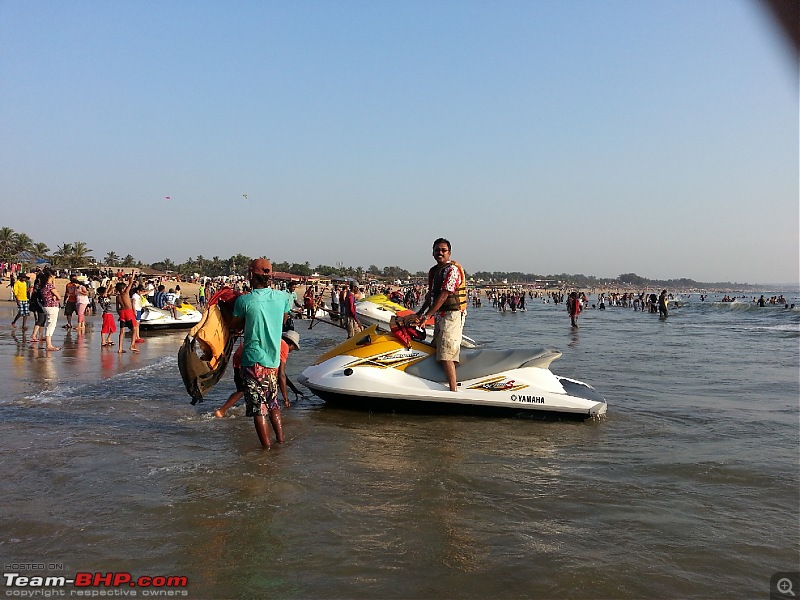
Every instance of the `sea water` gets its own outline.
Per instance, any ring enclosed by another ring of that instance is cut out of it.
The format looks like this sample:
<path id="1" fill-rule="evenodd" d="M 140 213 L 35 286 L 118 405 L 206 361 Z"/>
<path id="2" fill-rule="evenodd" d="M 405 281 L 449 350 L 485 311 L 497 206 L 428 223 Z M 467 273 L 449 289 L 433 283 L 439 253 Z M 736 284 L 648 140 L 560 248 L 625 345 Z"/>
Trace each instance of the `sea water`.
<path id="1" fill-rule="evenodd" d="M 99 322 L 84 336 L 56 333 L 61 354 L 31 350 L 19 331 L 0 330 L 0 418 L 3 476 L 0 480 L 0 551 L 7 573 L 28 565 L 28 575 L 70 575 L 78 572 L 187 577 L 188 586 L 171 590 L 191 598 L 416 598 L 549 597 L 603 598 L 766 597 L 773 573 L 799 570 L 800 312 L 796 309 L 718 303 L 695 294 L 666 318 L 618 307 L 586 310 L 573 330 L 564 306 L 530 300 L 527 312 L 501 313 L 487 305 L 469 310 L 465 332 L 489 348 L 552 347 L 564 352 L 550 369 L 594 385 L 609 401 L 607 418 L 583 422 L 442 415 L 381 414 L 332 409 L 312 396 L 284 411 L 285 445 L 261 451 L 251 422 L 240 405 L 219 420 L 210 415 L 234 389 L 230 372 L 202 403 L 192 407 L 178 375 L 176 353 L 185 332 L 150 334 L 139 355 L 99 349 Z M 302 349 L 289 355 L 290 378 L 345 336 L 338 328 L 297 320 Z M 107 588 L 130 595 L 167 589 Z M 783 293 L 790 303 L 800 304 L 797 291 Z"/>

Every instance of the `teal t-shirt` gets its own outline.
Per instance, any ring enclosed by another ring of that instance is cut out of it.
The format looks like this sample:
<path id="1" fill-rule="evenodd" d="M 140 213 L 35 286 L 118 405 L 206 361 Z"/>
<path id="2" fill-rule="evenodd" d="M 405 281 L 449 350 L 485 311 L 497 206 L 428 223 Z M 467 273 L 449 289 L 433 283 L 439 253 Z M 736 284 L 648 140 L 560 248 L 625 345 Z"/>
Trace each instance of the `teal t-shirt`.
<path id="1" fill-rule="evenodd" d="M 290 296 L 285 292 L 267 288 L 253 290 L 237 298 L 233 312 L 233 316 L 244 318 L 245 322 L 244 333 L 244 348 L 241 363 L 243 367 L 252 366 L 256 364 L 271 368 L 278 368 L 280 361 L 280 342 L 282 333 L 284 314 L 290 311 Z"/>

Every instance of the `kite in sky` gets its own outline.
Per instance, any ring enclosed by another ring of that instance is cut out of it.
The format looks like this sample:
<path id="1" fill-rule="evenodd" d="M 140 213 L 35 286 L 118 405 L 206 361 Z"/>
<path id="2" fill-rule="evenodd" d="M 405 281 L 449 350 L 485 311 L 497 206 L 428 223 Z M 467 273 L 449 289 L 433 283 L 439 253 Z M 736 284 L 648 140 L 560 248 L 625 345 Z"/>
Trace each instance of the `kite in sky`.
<path id="1" fill-rule="evenodd" d="M 169 196 L 165 196 L 165 199 L 169 200 L 172 198 Z"/>
<path id="2" fill-rule="evenodd" d="M 248 194 L 243 194 L 243 197 L 246 199 L 248 199 Z"/>

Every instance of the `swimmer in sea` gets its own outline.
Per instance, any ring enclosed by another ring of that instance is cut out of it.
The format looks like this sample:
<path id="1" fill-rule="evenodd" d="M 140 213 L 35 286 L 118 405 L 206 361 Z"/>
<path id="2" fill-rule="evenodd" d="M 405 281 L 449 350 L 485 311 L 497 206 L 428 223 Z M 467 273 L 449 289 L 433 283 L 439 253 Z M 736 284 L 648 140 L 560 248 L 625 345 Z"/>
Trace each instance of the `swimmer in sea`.
<path id="1" fill-rule="evenodd" d="M 666 290 L 662 290 L 662 291 L 658 299 L 658 309 L 660 317 L 664 318 L 668 317 L 668 306 L 667 308 L 668 301 L 667 294 Z"/>

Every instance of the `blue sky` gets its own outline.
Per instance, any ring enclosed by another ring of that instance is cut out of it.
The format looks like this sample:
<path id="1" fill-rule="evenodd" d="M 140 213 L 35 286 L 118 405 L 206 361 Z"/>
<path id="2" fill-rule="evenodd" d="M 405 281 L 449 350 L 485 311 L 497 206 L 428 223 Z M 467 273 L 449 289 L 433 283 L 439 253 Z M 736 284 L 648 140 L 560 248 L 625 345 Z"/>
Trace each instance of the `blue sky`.
<path id="1" fill-rule="evenodd" d="M 579 273 L 608 277 L 630 272 L 652 278 L 688 277 L 701 281 L 798 282 L 799 243 L 798 65 L 770 17 L 755 0 L 605 1 L 203 2 L 27 2 L 12 0 L 0 3 L 0 226 L 9 226 L 55 248 L 64 242 L 85 241 L 100 259 L 110 250 L 148 262 L 241 254 L 319 265 L 401 266 L 415 272 L 433 265 L 430 249 L 434 238 L 447 237 L 465 270 Z"/>

